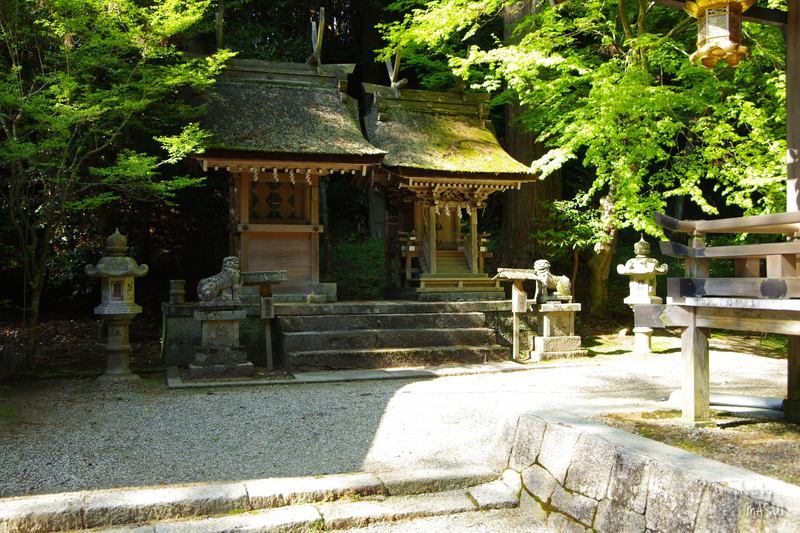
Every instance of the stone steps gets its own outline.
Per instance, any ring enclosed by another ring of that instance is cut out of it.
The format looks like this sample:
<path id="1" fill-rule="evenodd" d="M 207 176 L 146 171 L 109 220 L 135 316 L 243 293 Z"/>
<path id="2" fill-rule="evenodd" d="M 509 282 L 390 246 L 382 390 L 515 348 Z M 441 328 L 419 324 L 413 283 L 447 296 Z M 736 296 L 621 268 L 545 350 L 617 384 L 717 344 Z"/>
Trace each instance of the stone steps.
<path id="1" fill-rule="evenodd" d="M 511 300 L 500 300 L 490 301 L 429 302 L 405 301 L 376 301 L 344 302 L 315 304 L 283 303 L 275 305 L 275 315 L 280 318 L 288 316 L 353 315 L 372 314 L 430 314 L 511 311 Z"/>
<path id="2" fill-rule="evenodd" d="M 487 314 L 509 310 L 509 303 L 504 301 L 474 301 L 460 303 L 440 302 L 364 302 L 293 306 L 275 306 L 280 336 L 280 345 L 284 367 L 291 371 L 366 369 L 408 367 L 453 364 L 482 364 L 487 362 L 508 360 L 510 356 L 508 349 L 498 345 L 496 331 L 488 326 Z"/>
<path id="3" fill-rule="evenodd" d="M 285 364 L 292 371 L 329 369 L 338 370 L 350 369 L 407 367 L 450 364 L 480 364 L 490 361 L 506 361 L 511 357 L 509 348 L 494 344 L 479 346 L 438 346 L 356 349 L 327 350 L 291 352 L 285 354 Z"/>
<path id="4" fill-rule="evenodd" d="M 434 313 L 416 313 L 354 314 L 317 315 L 303 316 L 282 316 L 277 319 L 283 333 L 309 331 L 335 331 L 349 329 L 401 329 L 424 328 L 458 328 L 483 327 L 485 320 L 485 314 L 480 312 L 467 312 L 442 314 Z"/>
<path id="5" fill-rule="evenodd" d="M 292 353 L 325 350 L 352 350 L 361 349 L 412 348 L 431 346 L 478 345 L 493 345 L 496 341 L 494 329 L 481 327 L 471 328 L 430 328 L 408 329 L 355 329 L 332 331 L 302 331 L 283 333 L 282 342 L 284 353 Z"/>
<path id="6" fill-rule="evenodd" d="M 466 465 L 445 470 L 410 470 L 372 474 L 360 473 L 294 478 L 276 478 L 236 482 L 116 489 L 0 499 L 0 532 L 81 530 L 153 533 L 247 531 L 307 531 L 349 528 L 413 518 L 449 515 L 518 507 L 519 489 L 500 480 L 496 471 L 481 465 Z"/>

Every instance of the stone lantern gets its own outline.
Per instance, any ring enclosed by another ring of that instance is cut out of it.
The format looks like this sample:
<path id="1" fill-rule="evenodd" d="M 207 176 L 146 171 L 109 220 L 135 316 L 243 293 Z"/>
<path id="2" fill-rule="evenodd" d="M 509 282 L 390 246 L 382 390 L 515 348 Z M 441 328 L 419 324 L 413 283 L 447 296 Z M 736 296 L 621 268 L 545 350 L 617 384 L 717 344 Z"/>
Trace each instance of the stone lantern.
<path id="1" fill-rule="evenodd" d="M 659 263 L 656 259 L 649 257 L 650 251 L 650 244 L 642 238 L 634 246 L 635 257 L 630 259 L 623 265 L 617 265 L 617 272 L 622 275 L 630 276 L 629 287 L 630 295 L 623 300 L 633 309 L 637 304 L 660 304 L 662 299 L 656 296 L 656 277 L 667 273 L 668 265 Z M 645 327 L 637 327 L 633 328 L 634 336 L 634 352 L 641 354 L 651 353 L 651 340 L 653 329 Z"/>
<path id="2" fill-rule="evenodd" d="M 748 9 L 754 4 L 756 0 L 697 0 L 685 2 L 685 9 L 691 16 L 697 19 L 697 50 L 691 55 L 690 60 L 694 63 L 699 63 L 708 68 L 713 68 L 720 60 L 724 60 L 729 66 L 734 67 L 738 66 L 742 56 L 750 57 L 750 49 L 741 43 L 742 13 Z"/>
<path id="3" fill-rule="evenodd" d="M 87 265 L 85 269 L 88 276 L 101 279 L 101 304 L 94 308 L 94 313 L 103 318 L 105 341 L 104 347 L 107 355 L 107 371 L 98 379 L 102 383 L 118 383 L 138 380 L 139 377 L 131 373 L 129 361 L 130 354 L 129 331 L 130 323 L 137 314 L 141 313 L 142 308 L 134 302 L 134 278 L 146 275 L 149 269 L 147 265 L 138 265 L 133 258 L 126 256 L 128 250 L 127 237 L 119 233 L 118 229 L 106 239 L 105 254 L 95 266 Z"/>

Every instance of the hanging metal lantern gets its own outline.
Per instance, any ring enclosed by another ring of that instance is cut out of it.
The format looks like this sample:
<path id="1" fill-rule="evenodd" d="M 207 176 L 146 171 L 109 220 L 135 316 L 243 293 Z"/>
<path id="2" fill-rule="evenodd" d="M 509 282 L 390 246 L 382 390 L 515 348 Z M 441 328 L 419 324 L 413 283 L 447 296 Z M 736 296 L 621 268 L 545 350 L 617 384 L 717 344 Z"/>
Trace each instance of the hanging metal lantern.
<path id="1" fill-rule="evenodd" d="M 756 0 L 698 0 L 685 2 L 685 10 L 693 17 L 697 19 L 697 49 L 689 58 L 694 63 L 699 63 L 708 68 L 713 68 L 720 60 L 724 60 L 730 67 L 736 67 L 743 56 L 750 58 L 750 51 L 748 47 L 741 44 L 742 13 L 748 9 L 754 4 Z"/>

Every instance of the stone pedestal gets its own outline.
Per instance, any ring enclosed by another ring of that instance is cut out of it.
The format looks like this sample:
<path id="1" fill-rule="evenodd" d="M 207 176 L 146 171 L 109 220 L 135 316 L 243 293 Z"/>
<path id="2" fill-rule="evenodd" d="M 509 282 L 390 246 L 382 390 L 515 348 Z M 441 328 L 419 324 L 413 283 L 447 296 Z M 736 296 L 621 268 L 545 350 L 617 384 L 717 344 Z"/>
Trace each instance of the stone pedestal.
<path id="1" fill-rule="evenodd" d="M 530 361 L 534 362 L 553 359 L 587 356 L 586 350 L 581 349 L 581 338 L 574 333 L 574 319 L 575 313 L 581 310 L 581 304 L 575 303 L 544 303 L 535 307 L 538 319 L 538 334 L 534 339 L 534 349 L 530 354 Z"/>
<path id="2" fill-rule="evenodd" d="M 634 341 L 634 346 L 633 353 L 639 355 L 646 355 L 652 353 L 652 341 L 653 329 L 648 327 L 633 327 Z"/>
<path id="3" fill-rule="evenodd" d="M 98 378 L 98 384 L 118 384 L 138 381 L 140 377 L 130 371 L 130 354 L 131 348 L 129 338 L 129 330 L 131 321 L 142 309 L 130 309 L 135 312 L 128 314 L 120 314 L 105 316 L 103 327 L 105 335 L 105 342 L 103 346 L 106 352 L 107 367 L 105 373 Z"/>
<path id="4" fill-rule="evenodd" d="M 240 346 L 240 322 L 246 318 L 246 311 L 242 309 L 234 309 L 229 308 L 212 308 L 194 312 L 194 319 L 201 323 L 201 346 L 196 350 L 194 359 L 189 365 L 189 375 L 190 379 L 212 377 L 234 377 L 251 376 L 254 372 L 253 364 L 247 360 L 247 350 Z"/>

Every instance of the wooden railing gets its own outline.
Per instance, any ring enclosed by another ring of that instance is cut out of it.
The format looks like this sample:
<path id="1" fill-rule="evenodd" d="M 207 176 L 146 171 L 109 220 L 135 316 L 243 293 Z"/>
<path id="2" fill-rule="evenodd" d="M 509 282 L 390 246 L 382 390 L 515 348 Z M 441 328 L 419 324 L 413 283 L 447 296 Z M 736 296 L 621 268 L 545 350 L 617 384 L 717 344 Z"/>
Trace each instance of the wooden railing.
<path id="1" fill-rule="evenodd" d="M 668 279 L 668 297 L 666 305 L 637 305 L 635 309 L 636 327 L 683 327 L 681 343 L 683 364 L 682 409 L 684 420 L 691 422 L 707 419 L 709 414 L 708 328 L 783 334 L 789 336 L 789 352 L 788 393 L 784 408 L 786 419 L 800 422 L 800 280 L 797 268 L 800 240 L 785 242 L 706 247 L 704 236 L 710 233 L 728 233 L 785 234 L 794 239 L 800 229 L 800 213 L 779 214 L 704 221 L 683 221 L 657 214 L 654 220 L 665 229 L 690 235 L 688 245 L 669 241 L 660 243 L 662 254 L 686 260 L 686 278 Z M 710 278 L 710 262 L 718 259 L 734 260 L 736 278 Z M 766 277 L 761 277 L 762 267 L 766 269 Z"/>

